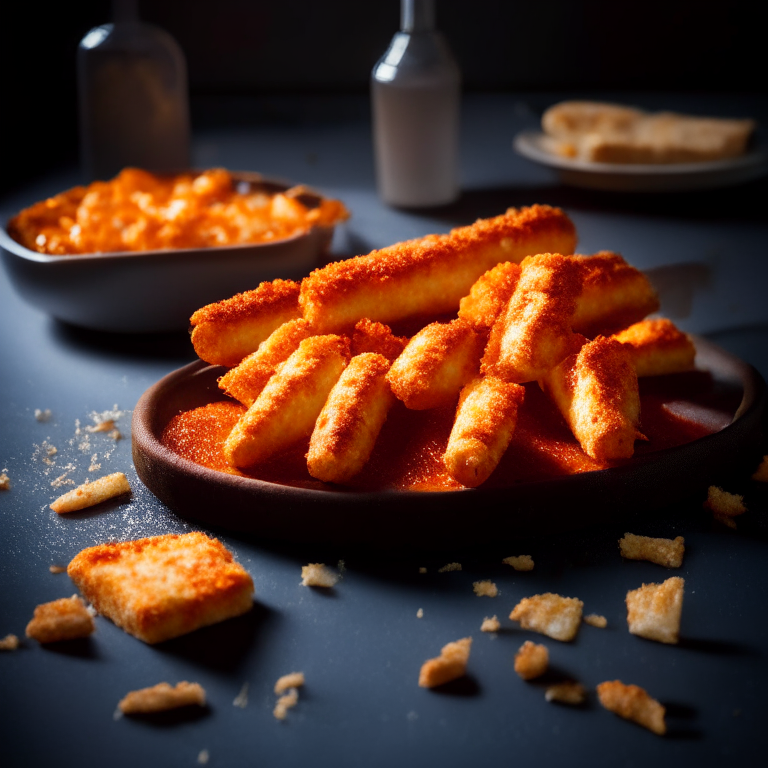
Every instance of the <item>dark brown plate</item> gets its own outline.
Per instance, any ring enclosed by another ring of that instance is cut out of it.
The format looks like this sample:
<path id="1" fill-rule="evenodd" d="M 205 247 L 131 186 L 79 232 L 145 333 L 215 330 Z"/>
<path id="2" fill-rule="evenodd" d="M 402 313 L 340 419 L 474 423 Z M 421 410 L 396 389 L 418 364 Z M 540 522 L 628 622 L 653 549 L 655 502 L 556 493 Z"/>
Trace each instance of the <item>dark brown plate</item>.
<path id="1" fill-rule="evenodd" d="M 223 369 L 198 361 L 169 374 L 147 390 L 136 405 L 132 423 L 134 463 L 141 481 L 173 511 L 198 523 L 284 541 L 354 543 L 383 547 L 421 546 L 440 547 L 472 544 L 573 529 L 608 519 L 617 509 L 646 508 L 652 505 L 667 505 L 708 486 L 724 468 L 751 461 L 761 439 L 761 418 L 765 405 L 765 383 L 755 369 L 704 339 L 697 339 L 697 368 L 711 373 L 713 386 L 733 393 L 738 404 L 731 423 L 717 432 L 677 447 L 639 454 L 624 466 L 508 486 L 437 492 L 397 491 L 364 492 L 339 489 L 322 490 L 298 488 L 227 474 L 200 466 L 167 449 L 159 440 L 164 428 L 175 414 L 224 398 L 216 386 Z"/>

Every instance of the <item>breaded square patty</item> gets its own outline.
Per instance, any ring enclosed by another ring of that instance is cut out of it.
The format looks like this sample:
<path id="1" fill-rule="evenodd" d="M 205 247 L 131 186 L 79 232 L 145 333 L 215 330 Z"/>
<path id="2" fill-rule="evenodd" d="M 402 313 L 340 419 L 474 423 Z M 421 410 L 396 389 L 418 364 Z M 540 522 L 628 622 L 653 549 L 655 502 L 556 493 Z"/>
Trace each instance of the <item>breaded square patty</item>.
<path id="1" fill-rule="evenodd" d="M 124 542 L 105 544 L 82 550 L 69 564 L 67 572 L 82 593 L 97 611 L 131 634 L 149 644 L 157 643 L 247 612 L 253 605 L 253 583 L 250 576 L 221 542 L 198 532 L 184 534 L 172 534 Z"/>

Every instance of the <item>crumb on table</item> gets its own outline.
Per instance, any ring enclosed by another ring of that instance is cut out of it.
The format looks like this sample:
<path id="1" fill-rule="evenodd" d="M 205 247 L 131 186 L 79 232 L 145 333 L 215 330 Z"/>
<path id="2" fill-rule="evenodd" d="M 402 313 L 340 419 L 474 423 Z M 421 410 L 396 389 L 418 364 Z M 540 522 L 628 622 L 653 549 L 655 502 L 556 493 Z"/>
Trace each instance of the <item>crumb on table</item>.
<path id="1" fill-rule="evenodd" d="M 7 634 L 4 638 L 0 639 L 0 651 L 13 651 L 19 648 L 20 643 L 19 639 L 16 635 L 12 634 Z"/>
<path id="2" fill-rule="evenodd" d="M 196 705 L 205 706 L 205 691 L 200 684 L 183 681 L 173 687 L 165 681 L 154 686 L 129 692 L 118 704 L 118 708 L 124 715 L 145 714 L 164 711 L 186 706 Z"/>
<path id="3" fill-rule="evenodd" d="M 681 577 L 672 577 L 660 584 L 644 584 L 638 589 L 629 591 L 626 596 L 627 618 L 630 633 L 649 639 L 669 644 L 676 644 L 678 641 L 685 582 Z"/>
<path id="4" fill-rule="evenodd" d="M 709 508 L 713 513 L 715 520 L 735 529 L 737 524 L 733 518 L 747 511 L 746 507 L 743 502 L 743 496 L 727 492 L 716 486 L 709 486 L 707 498 L 703 505 Z"/>
<path id="5" fill-rule="evenodd" d="M 618 680 L 602 682 L 597 687 L 598 698 L 603 707 L 625 719 L 632 721 L 650 730 L 658 735 L 662 735 L 666 733 L 665 714 L 665 708 L 642 688 L 636 685 L 626 685 Z"/>
<path id="6" fill-rule="evenodd" d="M 468 637 L 447 644 L 442 648 L 440 656 L 426 661 L 421 668 L 418 683 L 420 687 L 432 688 L 446 683 L 461 677 L 465 674 L 471 648 L 472 638 Z"/>
<path id="7" fill-rule="evenodd" d="M 473 591 L 478 596 L 496 597 L 499 593 L 498 589 L 495 583 L 489 580 L 482 580 L 480 581 L 473 582 Z"/>
<path id="8" fill-rule="evenodd" d="M 416 615 L 419 619 L 423 618 L 424 614 L 423 608 L 419 608 L 417 611 Z"/>
<path id="9" fill-rule="evenodd" d="M 619 542 L 621 556 L 626 559 L 639 560 L 644 560 L 670 568 L 679 568 L 682 564 L 685 549 L 683 537 L 679 536 L 674 539 L 645 537 L 626 532 Z"/>
<path id="10" fill-rule="evenodd" d="M 547 671 L 549 660 L 549 656 L 548 649 L 543 645 L 534 643 L 531 641 L 526 641 L 520 648 L 515 656 L 514 667 L 515 671 L 522 679 L 527 680 L 533 679 L 542 675 Z"/>
<path id="11" fill-rule="evenodd" d="M 9 490 L 11 487 L 10 477 L 4 470 L 0 475 L 0 490 Z"/>
<path id="12" fill-rule="evenodd" d="M 301 575 L 302 579 L 301 585 L 315 587 L 331 588 L 335 586 L 339 580 L 339 575 L 335 573 L 323 563 L 311 563 L 302 567 Z"/>
<path id="13" fill-rule="evenodd" d="M 131 488 L 124 473 L 118 472 L 84 484 L 59 497 L 49 507 L 59 514 L 63 514 L 76 511 L 90 507 L 117 496 L 131 492 Z"/>
<path id="14" fill-rule="evenodd" d="M 515 607 L 510 615 L 510 620 L 519 621 L 523 628 L 535 631 L 561 641 L 570 641 L 576 636 L 581 622 L 583 602 L 576 598 L 570 598 L 551 593 L 545 593 L 522 599 Z"/>
<path id="15" fill-rule="evenodd" d="M 298 701 L 298 692 L 296 688 L 291 688 L 287 694 L 280 696 L 273 711 L 273 714 L 276 719 L 282 720 L 286 719 L 288 709 L 294 707 Z"/>
<path id="16" fill-rule="evenodd" d="M 485 617 L 480 627 L 481 631 L 489 633 L 493 633 L 497 632 L 501 629 L 501 625 L 496 615 L 492 617 Z"/>
<path id="17" fill-rule="evenodd" d="M 599 628 L 605 628 L 607 625 L 607 621 L 606 617 L 598 614 L 589 614 L 583 617 L 583 621 L 587 624 Z"/>
<path id="18" fill-rule="evenodd" d="M 26 627 L 26 636 L 41 643 L 50 643 L 86 637 L 95 632 L 95 624 L 91 614 L 80 597 L 74 595 L 70 598 L 64 598 L 40 605 L 35 608 L 33 618 Z"/>
<path id="19" fill-rule="evenodd" d="M 274 687 L 274 693 L 279 695 L 292 688 L 297 688 L 303 686 L 305 683 L 305 677 L 303 672 L 292 672 L 279 678 Z"/>
<path id="20" fill-rule="evenodd" d="M 568 681 L 548 686 L 545 692 L 545 698 L 547 702 L 555 702 L 573 705 L 580 705 L 586 700 L 586 689 L 582 684 L 572 681 Z"/>
<path id="21" fill-rule="evenodd" d="M 512 556 L 504 558 L 501 563 L 509 565 L 516 571 L 529 571 L 533 570 L 534 566 L 533 558 L 529 555 L 522 555 L 518 556 Z"/>
<path id="22" fill-rule="evenodd" d="M 443 566 L 438 569 L 438 573 L 450 572 L 455 571 L 462 571 L 462 565 L 457 562 L 452 562 Z"/>

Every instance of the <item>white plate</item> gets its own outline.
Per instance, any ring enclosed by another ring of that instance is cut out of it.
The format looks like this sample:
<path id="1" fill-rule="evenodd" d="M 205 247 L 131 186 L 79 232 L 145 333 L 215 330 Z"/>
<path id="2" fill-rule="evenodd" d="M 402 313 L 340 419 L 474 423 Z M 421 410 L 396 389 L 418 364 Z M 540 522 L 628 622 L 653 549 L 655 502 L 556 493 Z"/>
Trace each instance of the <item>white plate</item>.
<path id="1" fill-rule="evenodd" d="M 763 146 L 752 149 L 742 156 L 732 159 L 694 163 L 656 165 L 599 163 L 567 158 L 554 154 L 547 149 L 547 137 L 541 131 L 526 131 L 517 135 L 512 143 L 516 152 L 530 160 L 558 171 L 561 181 L 568 185 L 598 190 L 633 192 L 671 192 L 697 190 L 736 185 L 768 174 L 768 153 Z"/>

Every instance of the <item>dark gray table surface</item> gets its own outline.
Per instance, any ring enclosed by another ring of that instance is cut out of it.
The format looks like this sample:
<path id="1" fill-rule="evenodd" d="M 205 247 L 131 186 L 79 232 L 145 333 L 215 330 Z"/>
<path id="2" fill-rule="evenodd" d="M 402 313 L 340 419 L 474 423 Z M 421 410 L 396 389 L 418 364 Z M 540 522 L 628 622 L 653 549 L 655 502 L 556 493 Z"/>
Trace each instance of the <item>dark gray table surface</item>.
<path id="1" fill-rule="evenodd" d="M 615 524 L 525 541 L 499 541 L 487 548 L 455 551 L 408 554 L 267 542 L 216 531 L 254 578 L 256 606 L 249 615 L 149 648 L 100 617 L 91 640 L 43 648 L 28 639 L 16 653 L 0 653 L 0 728 L 3 765 L 114 766 L 194 766 L 205 749 L 211 765 L 462 766 L 488 762 L 523 765 L 760 764 L 768 703 L 768 488 L 748 479 L 754 467 L 745 465 L 717 479 L 744 496 L 749 509 L 735 533 L 715 524 L 701 506 L 707 488 L 681 505 L 629 515 L 617 508 Z M 580 252 L 613 249 L 650 274 L 661 290 L 663 308 L 684 330 L 704 334 L 768 374 L 768 226 L 764 216 L 765 180 L 730 190 L 651 196 L 604 194 L 560 187 L 552 173 L 513 155 L 510 142 L 517 131 L 535 125 L 538 113 L 555 95 L 470 96 L 465 101 L 462 141 L 463 198 L 447 210 L 414 212 L 387 210 L 376 197 L 365 99 L 276 99 L 216 112 L 217 118 L 200 124 L 195 141 L 195 163 L 253 170 L 311 184 L 347 202 L 353 217 L 335 235 L 333 253 L 342 257 L 500 213 L 509 206 L 539 202 L 562 205 L 578 226 Z M 112 335 L 65 326 L 23 303 L 0 271 L 0 469 L 8 471 L 13 488 L 0 492 L 0 634 L 22 635 L 35 605 L 74 593 L 69 577 L 49 573 L 49 565 L 65 565 L 83 546 L 194 528 L 164 507 L 137 479 L 130 456 L 130 413 L 143 391 L 162 376 L 195 358 L 186 333 L 140 336 Z M 687 580 L 680 645 L 672 647 L 634 637 L 625 628 L 625 591 L 673 574 L 651 563 L 621 561 L 616 540 L 625 532 L 686 538 L 686 557 L 679 574 Z M 586 610 L 607 616 L 607 629 L 583 626 L 574 643 L 560 643 L 520 629 L 506 618 L 521 597 L 548 591 L 580 597 Z M 117 701 L 130 689 L 185 679 L 201 682 L 209 694 L 206 710 L 150 720 L 112 719 Z M 124 471 L 134 488 L 131 500 L 58 518 L 47 506 L 59 493 L 50 482 L 68 470 L 79 484 L 94 461 L 102 473 Z M 572 708 L 546 703 L 541 682 L 525 683 L 513 673 L 513 655 L 526 638 L 548 645 L 554 672 L 580 679 L 592 692 L 587 706 Z M 668 707 L 669 735 L 660 738 L 601 709 L 593 686 L 616 678 L 643 686 Z M 448 642 L 471 634 L 474 640 L 467 679 L 440 692 L 417 688 L 418 667 Z M 690 98 L 650 94 L 646 105 L 768 118 L 764 100 L 745 97 Z M 78 182 L 75 169 L 33 180 L 0 202 L 0 217 Z M 298 703 L 282 724 L 272 717 L 275 679 L 296 669 L 307 675 Z M 343 579 L 329 594 L 299 586 L 301 564 L 345 560 Z M 83 431 L 93 414 L 118 411 L 122 441 Z M 537 565 L 531 573 L 517 573 L 500 562 L 504 556 L 531 553 Z M 471 583 L 491 578 L 501 590 L 497 598 L 475 597 Z M 480 632 L 481 620 L 496 613 L 503 623 L 498 637 Z M 246 682 L 249 701 L 244 709 L 232 704 Z M 462 572 L 437 573 L 439 566 L 458 559 Z M 43 462 L 46 444 L 57 447 L 53 466 Z M 35 420 L 37 408 L 52 410 L 50 422 Z"/>

